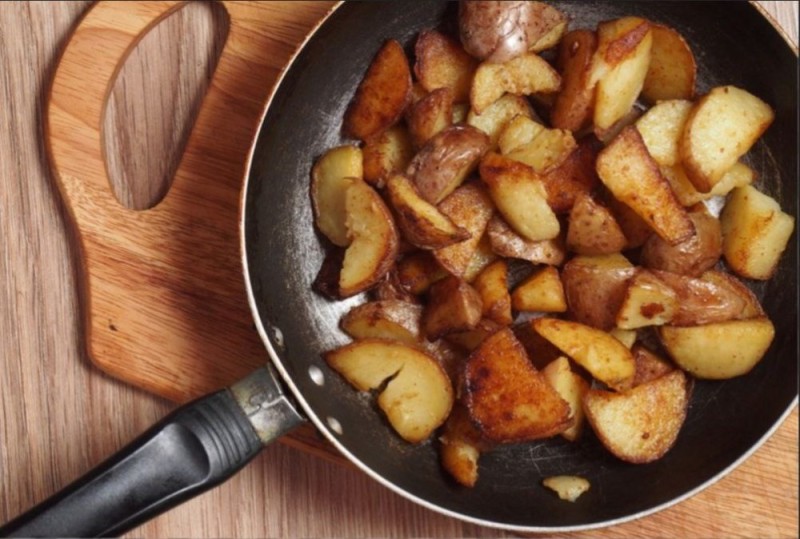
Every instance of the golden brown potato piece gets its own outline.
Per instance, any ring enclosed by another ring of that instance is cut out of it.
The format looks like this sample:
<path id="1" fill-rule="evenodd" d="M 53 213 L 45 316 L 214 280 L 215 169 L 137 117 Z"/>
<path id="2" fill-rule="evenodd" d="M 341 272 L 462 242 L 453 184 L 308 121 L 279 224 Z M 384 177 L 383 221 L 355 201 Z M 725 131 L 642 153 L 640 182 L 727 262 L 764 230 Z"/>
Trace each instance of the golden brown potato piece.
<path id="1" fill-rule="evenodd" d="M 506 261 L 501 259 L 490 264 L 474 279 L 472 285 L 482 298 L 482 317 L 492 320 L 503 326 L 509 326 L 513 321 L 511 306 L 511 298 L 508 288 L 508 265 Z"/>
<path id="2" fill-rule="evenodd" d="M 434 251 L 434 255 L 439 264 L 455 276 L 463 277 L 467 270 L 478 248 L 479 243 L 494 212 L 494 206 L 488 194 L 477 182 L 470 182 L 459 187 L 438 206 L 440 211 L 447 216 L 457 225 L 465 229 L 471 234 L 470 238 L 450 246 Z"/>
<path id="3" fill-rule="evenodd" d="M 637 329 L 642 327 L 660 325 L 671 322 L 678 308 L 678 300 L 677 293 L 664 282 L 651 272 L 638 267 L 633 277 L 629 280 L 625 296 L 616 317 L 617 327 L 621 329 Z"/>
<path id="4" fill-rule="evenodd" d="M 336 247 L 327 250 L 320 268 L 312 284 L 312 289 L 316 292 L 329 299 L 334 300 L 341 299 L 339 288 L 339 279 L 345 253 L 345 249 Z"/>
<path id="5" fill-rule="evenodd" d="M 468 102 L 471 84 L 478 62 L 465 51 L 459 43 L 434 30 L 423 30 L 419 35 L 415 45 L 416 62 L 414 66 L 414 72 L 422 87 L 430 93 L 439 88 L 449 88 L 452 92 L 454 103 Z"/>
<path id="6" fill-rule="evenodd" d="M 692 107 L 692 101 L 675 99 L 657 103 L 641 116 L 636 122 L 636 126 L 650 154 L 659 165 L 666 166 L 672 166 L 680 162 L 679 142 L 687 119 Z"/>
<path id="7" fill-rule="evenodd" d="M 512 306 L 516 311 L 547 312 L 551 313 L 560 312 L 565 312 L 567 308 L 563 286 L 557 268 L 550 266 L 546 266 L 531 275 L 519 284 L 513 291 L 511 295 Z"/>
<path id="8" fill-rule="evenodd" d="M 352 240 L 345 253 L 339 280 L 339 292 L 342 297 L 348 297 L 368 289 L 384 277 L 396 260 L 398 250 L 399 236 L 390 211 L 378 193 L 364 181 L 359 180 L 348 187 L 345 202 L 347 235 Z"/>
<path id="9" fill-rule="evenodd" d="M 594 60 L 592 79 L 597 84 L 593 116 L 595 131 L 599 133 L 609 129 L 618 121 L 630 112 L 642 89 L 650 61 L 652 41 L 652 35 L 650 23 L 644 19 L 636 17 L 625 17 L 600 23 L 597 28 L 598 45 Z"/>
<path id="10" fill-rule="evenodd" d="M 685 419 L 691 390 L 691 383 L 682 371 L 675 370 L 663 376 L 621 393 L 592 389 L 584 396 L 583 403 L 587 419 L 604 446 L 613 454 L 622 460 L 637 464 L 652 462 L 662 457 L 674 444 Z"/>
<path id="11" fill-rule="evenodd" d="M 507 153 L 507 157 L 521 162 L 529 166 L 537 173 L 545 174 L 562 165 L 578 146 L 571 132 L 567 130 L 553 129 L 544 129 L 529 142 L 515 148 Z"/>
<path id="12" fill-rule="evenodd" d="M 391 268 L 384 278 L 377 283 L 370 291 L 370 301 L 399 300 L 407 303 L 420 304 L 420 299 L 417 295 L 413 294 L 401 284 L 398 272 L 398 263 L 392 268 Z"/>
<path id="13" fill-rule="evenodd" d="M 544 173 L 541 178 L 547 192 L 549 206 L 557 213 L 565 213 L 571 209 L 577 196 L 582 193 L 590 193 L 599 181 L 596 171 L 596 160 L 599 149 L 594 142 L 584 138 L 578 145 L 565 159 L 560 165 Z"/>
<path id="14" fill-rule="evenodd" d="M 498 149 L 501 154 L 505 155 L 523 145 L 529 143 L 538 135 L 546 129 L 544 125 L 527 116 L 519 115 L 508 121 L 502 129 L 497 140 Z"/>
<path id="15" fill-rule="evenodd" d="M 474 328 L 481 319 L 482 307 L 481 297 L 475 289 L 465 282 L 454 276 L 449 276 L 431 285 L 429 293 L 429 299 L 422 316 L 422 325 L 424 334 L 429 341 L 433 341 L 449 333 L 466 331 Z"/>
<path id="16" fill-rule="evenodd" d="M 398 174 L 389 177 L 386 183 L 386 190 L 387 196 L 397 218 L 397 223 L 401 230 L 405 239 L 414 246 L 426 249 L 438 249 L 464 240 L 470 237 L 470 233 L 465 229 L 456 225 L 435 206 L 422 198 L 412 182 L 405 176 Z"/>
<path id="17" fill-rule="evenodd" d="M 585 379 L 571 369 L 569 361 L 566 357 L 561 356 L 547 365 L 541 372 L 547 381 L 568 404 L 574 424 L 560 434 L 569 441 L 576 441 L 582 433 L 584 422 L 584 413 L 582 407 L 582 399 L 591 386 Z"/>
<path id="18" fill-rule="evenodd" d="M 663 326 L 657 330 L 662 343 L 673 360 L 684 370 L 697 378 L 710 379 L 726 379 L 746 374 L 762 359 L 774 337 L 775 330 L 771 321 L 765 317 L 742 320 L 733 320 L 689 327 Z"/>
<path id="19" fill-rule="evenodd" d="M 454 125 L 440 132 L 430 140 L 416 155 L 410 163 L 406 173 L 414 182 L 422 198 L 433 204 L 437 204 L 454 191 L 475 168 L 483 155 L 489 147 L 489 139 L 482 131 L 467 125 Z"/>
<path id="20" fill-rule="evenodd" d="M 685 207 L 689 207 L 700 202 L 711 199 L 716 196 L 725 196 L 735 188 L 752 184 L 755 179 L 755 172 L 742 162 L 736 162 L 723 176 L 708 193 L 700 193 L 688 178 L 682 166 L 678 164 L 673 166 L 660 166 L 661 172 L 668 181 L 679 202 Z"/>
<path id="21" fill-rule="evenodd" d="M 559 46 L 557 65 L 562 77 L 562 87 L 556 98 L 550 117 L 551 123 L 555 128 L 570 130 L 576 132 L 587 126 L 592 117 L 595 94 L 595 86 L 591 79 L 594 54 L 597 48 L 597 37 L 593 31 L 582 29 L 569 31 L 562 40 Z"/>
<path id="22" fill-rule="evenodd" d="M 433 283 L 446 277 L 448 273 L 437 261 L 429 251 L 419 251 L 407 255 L 400 259 L 397 264 L 397 278 L 400 285 L 403 289 L 416 296 L 425 293 Z"/>
<path id="23" fill-rule="evenodd" d="M 516 95 L 530 95 L 536 93 L 550 93 L 559 90 L 561 83 L 560 76 L 549 64 L 536 53 L 525 53 L 503 63 L 495 63 L 485 62 L 479 65 L 475 72 L 470 92 L 470 103 L 473 111 L 481 115 L 487 107 L 496 101 L 506 93 Z"/>
<path id="24" fill-rule="evenodd" d="M 764 280 L 769 278 L 775 273 L 781 256 L 786 248 L 794 230 L 795 218 L 783 212 L 776 200 L 749 185 L 734 189 L 729 195 L 720 217 L 723 240 L 722 250 L 726 261 L 734 272 L 746 278 Z"/>
<path id="25" fill-rule="evenodd" d="M 651 103 L 656 103 L 663 100 L 680 99 L 690 100 L 694 98 L 697 65 L 691 49 L 679 32 L 665 25 L 651 23 L 652 43 L 650 64 L 645 78 L 642 93 L 643 98 Z"/>
<path id="26" fill-rule="evenodd" d="M 558 236 L 560 229 L 560 224 L 555 214 L 547 203 L 547 193 L 537 174 L 527 166 L 495 153 L 489 152 L 480 163 L 480 176 L 497 208 L 510 226 L 519 234 L 531 241 L 539 241 L 552 239 Z"/>
<path id="27" fill-rule="evenodd" d="M 660 357 L 640 344 L 635 344 L 632 349 L 636 366 L 636 372 L 633 383 L 634 387 L 638 386 L 656 379 L 674 370 L 674 366 L 669 362 Z"/>
<path id="28" fill-rule="evenodd" d="M 477 245 L 463 276 L 464 280 L 471 283 L 485 268 L 498 259 L 498 255 L 493 252 L 488 236 L 484 233 Z"/>
<path id="29" fill-rule="evenodd" d="M 403 47 L 395 40 L 388 40 L 378 52 L 368 69 L 364 78 L 357 89 L 354 97 L 344 115 L 343 128 L 346 135 L 365 140 L 387 129 L 400 119 L 410 98 L 412 85 L 410 68 Z"/>
<path id="30" fill-rule="evenodd" d="M 566 257 L 566 251 L 563 238 L 560 236 L 553 239 L 534 242 L 523 238 L 515 232 L 511 228 L 499 215 L 495 215 L 489 222 L 486 231 L 493 252 L 500 256 L 525 260 L 534 263 L 541 263 L 551 265 L 560 265 Z"/>
<path id="31" fill-rule="evenodd" d="M 561 351 L 551 343 L 534 330 L 529 320 L 515 324 L 511 328 L 516 338 L 522 345 L 526 352 L 529 359 L 536 369 L 543 370 L 548 365 L 563 355 Z"/>
<path id="32" fill-rule="evenodd" d="M 544 486 L 556 492 L 560 499 L 571 502 L 575 502 L 581 495 L 590 489 L 590 484 L 588 480 L 579 476 L 559 475 L 561 476 L 553 476 L 545 478 L 542 482 Z"/>
<path id="33" fill-rule="evenodd" d="M 350 242 L 345 224 L 346 218 L 345 202 L 347 189 L 354 179 L 360 181 L 363 176 L 362 161 L 362 152 L 357 146 L 345 145 L 330 149 L 319 158 L 312 169 L 311 194 L 316 226 L 334 244 L 341 247 L 346 247 Z"/>
<path id="34" fill-rule="evenodd" d="M 355 342 L 326 353 L 324 357 L 329 365 L 360 391 L 378 390 L 386 383 L 377 400 L 378 405 L 385 414 L 391 425 L 402 438 L 411 443 L 422 442 L 447 419 L 453 404 L 454 395 L 450 380 L 435 358 L 415 347 L 396 342 L 373 339 L 368 339 Z"/>
<path id="35" fill-rule="evenodd" d="M 607 331 L 616 326 L 616 315 L 622 304 L 627 288 L 627 282 L 635 273 L 635 267 L 621 254 L 594 256 L 576 256 L 564 265 L 561 275 L 569 311 L 575 321 Z"/>
<path id="36" fill-rule="evenodd" d="M 686 211 L 677 200 L 669 184 L 660 171 L 657 164 L 650 155 L 637 129 L 633 126 L 628 126 L 597 156 L 597 171 L 600 178 L 618 200 L 631 208 L 661 237 L 670 244 L 676 244 L 686 240 L 694 234 L 694 227 Z"/>
<path id="37" fill-rule="evenodd" d="M 631 387 L 635 373 L 635 364 L 631 351 L 616 338 L 603 331 L 575 322 L 551 318 L 538 318 L 531 321 L 531 324 L 536 331 L 589 372 L 598 380 L 617 390 L 622 391 Z"/>
<path id="38" fill-rule="evenodd" d="M 569 406 L 533 366 L 526 356 L 525 350 L 509 328 L 504 328 L 496 332 L 485 340 L 470 356 L 465 365 L 464 400 L 471 417 L 481 433 L 489 440 L 500 443 L 509 443 L 540 439 L 558 434 L 571 425 Z"/>
<path id="39" fill-rule="evenodd" d="M 738 160 L 741 156 L 745 154 L 773 121 L 774 113 L 771 107 L 760 99 L 746 91 L 733 86 L 721 86 L 713 89 L 696 103 L 687 120 L 679 146 L 685 172 L 699 192 L 708 192 Z"/>
<path id="40" fill-rule="evenodd" d="M 340 328 L 355 340 L 372 338 L 398 341 L 408 344 L 417 344 L 420 340 L 420 321 L 422 313 L 422 306 L 398 300 L 384 300 L 364 303 L 353 307 L 340 321 Z"/>
<path id="41" fill-rule="evenodd" d="M 393 173 L 404 171 L 414 156 L 414 150 L 411 138 L 406 128 L 400 125 L 395 125 L 365 141 L 363 148 L 363 170 L 364 180 L 378 187 L 383 187 L 386 177 Z"/>
<path id="42" fill-rule="evenodd" d="M 722 254 L 722 234 L 719 220 L 708 213 L 703 205 L 695 211 L 688 214 L 694 225 L 696 234 L 686 240 L 672 246 L 656 235 L 652 235 L 644 244 L 640 257 L 640 262 L 643 266 L 654 269 L 658 269 L 691 276 L 697 276 L 716 265 Z"/>
<path id="43" fill-rule="evenodd" d="M 612 196 L 607 196 L 604 200 L 606 204 L 612 212 L 618 224 L 622 230 L 627 240 L 625 250 L 634 249 L 642 246 L 647 239 L 653 235 L 653 230 L 637 213 L 628 206 Z"/>
<path id="44" fill-rule="evenodd" d="M 473 487 L 478 479 L 478 461 L 481 453 L 489 448 L 489 444 L 483 440 L 479 431 L 473 426 L 467 409 L 457 401 L 442 429 L 440 455 L 443 468 L 460 484 L 467 487 Z"/>
<path id="45" fill-rule="evenodd" d="M 503 327 L 503 326 L 492 320 L 483 318 L 473 329 L 461 332 L 451 333 L 445 336 L 445 340 L 465 352 L 470 353 L 476 349 L 485 339 Z"/>
<path id="46" fill-rule="evenodd" d="M 517 116 L 525 116 L 531 118 L 535 117 L 533 111 L 528 101 L 523 97 L 510 94 L 506 94 L 486 108 L 481 114 L 477 114 L 474 110 L 470 110 L 467 116 L 467 124 L 476 127 L 488 135 L 490 140 L 490 149 L 496 147 L 500 134 L 508 122 Z"/>
<path id="47" fill-rule="evenodd" d="M 618 328 L 611 329 L 608 333 L 624 344 L 627 348 L 632 349 L 633 346 L 637 339 L 638 335 L 636 330 L 626 330 Z"/>
<path id="48" fill-rule="evenodd" d="M 581 255 L 596 255 L 611 254 L 621 252 L 626 246 L 628 242 L 622 230 L 610 210 L 597 202 L 589 194 L 581 193 L 576 198 L 569 215 L 566 243 L 569 250 Z"/>
<path id="49" fill-rule="evenodd" d="M 453 94 L 449 88 L 437 88 L 418 101 L 410 108 L 406 118 L 408 126 L 414 145 L 419 148 L 441 131 L 448 127 L 452 124 L 453 112 Z"/>

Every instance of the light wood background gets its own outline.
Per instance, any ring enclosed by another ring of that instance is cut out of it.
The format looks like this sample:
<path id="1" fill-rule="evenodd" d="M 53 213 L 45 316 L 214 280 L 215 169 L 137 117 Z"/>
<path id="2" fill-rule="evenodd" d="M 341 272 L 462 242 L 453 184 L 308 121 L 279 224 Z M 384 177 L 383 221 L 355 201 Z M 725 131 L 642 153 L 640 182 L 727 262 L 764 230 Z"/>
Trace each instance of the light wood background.
<path id="1" fill-rule="evenodd" d="M 89 3 L 80 2 L 0 2 L 0 522 L 7 520 L 76 478 L 168 412 L 174 405 L 105 376 L 90 364 L 84 350 L 80 297 L 76 285 L 76 250 L 66 213 L 45 161 L 41 125 L 44 95 L 61 44 Z M 440 516 L 403 499 L 356 471 L 276 443 L 228 483 L 136 529 L 130 537 L 490 537 L 504 534 Z M 169 18 L 147 35 L 124 66 L 115 85 L 107 113 L 106 148 L 117 195 L 133 208 L 152 206 L 166 190 L 224 37 L 225 18 L 219 7 L 195 2 Z M 796 409 L 774 436 L 739 468 L 710 488 L 683 503 L 652 516 L 609 529 L 564 537 L 796 537 L 798 533 L 798 414 Z M 796 43 L 798 2 L 762 2 Z"/>

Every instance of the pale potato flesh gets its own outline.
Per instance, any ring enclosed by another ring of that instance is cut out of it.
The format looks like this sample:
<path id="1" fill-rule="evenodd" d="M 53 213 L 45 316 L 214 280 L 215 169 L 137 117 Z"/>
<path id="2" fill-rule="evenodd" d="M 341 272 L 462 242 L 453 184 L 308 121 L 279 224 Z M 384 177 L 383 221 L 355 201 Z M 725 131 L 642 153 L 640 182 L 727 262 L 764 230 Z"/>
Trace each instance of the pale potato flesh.
<path id="1" fill-rule="evenodd" d="M 482 301 L 482 317 L 490 319 L 505 327 L 513 322 L 511 298 L 508 288 L 508 263 L 504 260 L 497 260 L 486 267 L 474 280 L 472 285 L 481 297 Z"/>
<path id="2" fill-rule="evenodd" d="M 642 327 L 662 325 L 671 321 L 678 309 L 678 297 L 676 292 L 654 274 L 645 270 L 638 270 L 630 281 L 621 307 L 616 316 L 617 327 L 621 329 L 637 329 Z"/>
<path id="3" fill-rule="evenodd" d="M 553 313 L 566 311 L 567 307 L 564 289 L 557 268 L 550 266 L 546 266 L 533 274 L 518 285 L 511 294 L 512 306 L 516 311 L 548 312 Z"/>
<path id="4" fill-rule="evenodd" d="M 415 45 L 415 52 L 416 62 L 414 66 L 415 75 L 424 89 L 431 92 L 439 88 L 450 88 L 455 103 L 468 102 L 472 78 L 479 62 L 471 57 L 458 43 L 438 32 L 433 30 L 421 31 Z"/>
<path id="5" fill-rule="evenodd" d="M 384 300 L 368 302 L 354 307 L 341 319 L 340 326 L 348 335 L 355 339 L 363 339 L 374 338 L 399 341 L 409 344 L 419 343 L 420 337 L 420 321 L 422 313 L 422 306 L 399 300 Z"/>
<path id="6" fill-rule="evenodd" d="M 497 63 L 483 62 L 477 69 L 474 76 L 470 93 L 470 101 L 472 109 L 478 114 L 483 113 L 486 108 L 507 93 L 515 95 L 529 95 L 539 92 L 556 92 L 560 87 L 561 79 L 557 72 L 543 59 L 536 53 L 526 53 L 504 63 Z"/>
<path id="7" fill-rule="evenodd" d="M 690 99 L 694 98 L 697 66 L 691 49 L 680 33 L 669 27 L 658 24 L 651 24 L 652 40 L 651 59 L 642 90 L 642 96 L 651 103 L 674 99 Z"/>
<path id="8" fill-rule="evenodd" d="M 500 153 L 504 155 L 520 147 L 533 141 L 536 136 L 546 129 L 545 126 L 529 117 L 524 115 L 518 115 L 507 122 L 500 133 L 497 143 Z"/>
<path id="9" fill-rule="evenodd" d="M 532 139 L 528 142 L 518 146 L 505 153 L 506 156 L 529 166 L 537 173 L 547 173 L 560 166 L 578 146 L 571 131 L 559 129 L 543 129 Z"/>
<path id="10" fill-rule="evenodd" d="M 349 145 L 344 145 L 329 150 L 318 159 L 312 170 L 311 194 L 316 224 L 318 229 L 334 244 L 345 248 L 350 242 L 345 224 L 346 218 L 345 202 L 347 189 L 354 179 L 359 180 L 363 178 L 362 151 L 357 146 Z"/>
<path id="11" fill-rule="evenodd" d="M 582 406 L 582 398 L 590 388 L 589 383 L 578 374 L 572 371 L 568 359 L 562 356 L 551 362 L 541 371 L 547 381 L 568 404 L 573 423 L 570 427 L 560 434 L 569 441 L 576 441 L 582 433 L 585 417 Z"/>
<path id="12" fill-rule="evenodd" d="M 414 155 L 414 149 L 411 138 L 406 128 L 401 125 L 394 125 L 384 131 L 379 135 L 372 137 L 365 142 L 362 149 L 363 155 L 363 179 L 374 185 L 380 187 L 384 185 L 386 177 L 393 173 L 405 170 Z"/>
<path id="13" fill-rule="evenodd" d="M 515 117 L 520 115 L 532 118 L 534 115 L 531 107 L 527 100 L 523 97 L 510 94 L 506 94 L 490 105 L 480 114 L 477 114 L 474 110 L 470 110 L 467 116 L 466 123 L 481 130 L 489 136 L 490 142 L 490 148 L 494 148 L 497 144 L 500 134 L 507 123 Z"/>
<path id="14" fill-rule="evenodd" d="M 675 99 L 660 102 L 649 109 L 636 122 L 636 126 L 650 154 L 659 165 L 671 166 L 680 162 L 679 142 L 687 119 L 692 107 L 692 101 Z"/>
<path id="15" fill-rule="evenodd" d="M 545 478 L 542 482 L 544 486 L 556 492 L 560 499 L 571 502 L 575 502 L 581 495 L 590 489 L 590 482 L 585 478 L 578 476 L 572 476 L 562 475 L 560 476 L 553 476 Z"/>

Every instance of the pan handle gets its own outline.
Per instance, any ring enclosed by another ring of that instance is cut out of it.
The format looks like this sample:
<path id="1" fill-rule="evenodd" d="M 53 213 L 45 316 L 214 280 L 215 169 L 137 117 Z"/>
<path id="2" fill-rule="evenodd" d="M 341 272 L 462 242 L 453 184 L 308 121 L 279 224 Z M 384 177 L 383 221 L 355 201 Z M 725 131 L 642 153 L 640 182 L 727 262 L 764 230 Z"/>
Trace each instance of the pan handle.
<path id="1" fill-rule="evenodd" d="M 0 537 L 102 537 L 120 535 L 165 511 L 217 485 L 232 476 L 256 455 L 264 445 L 278 438 L 303 420 L 283 394 L 273 374 L 263 367 L 230 389 L 225 389 L 186 404 L 171 413 L 105 462 L 52 497 L 0 528 Z"/>

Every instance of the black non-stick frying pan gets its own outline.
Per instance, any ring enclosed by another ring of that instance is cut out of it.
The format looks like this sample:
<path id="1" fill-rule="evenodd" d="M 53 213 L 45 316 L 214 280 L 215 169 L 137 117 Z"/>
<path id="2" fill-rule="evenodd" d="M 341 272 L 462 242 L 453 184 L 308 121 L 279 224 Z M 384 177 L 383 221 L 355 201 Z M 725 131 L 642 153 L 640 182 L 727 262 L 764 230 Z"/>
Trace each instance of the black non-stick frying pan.
<path id="1" fill-rule="evenodd" d="M 761 445 L 797 403 L 797 242 L 791 241 L 775 277 L 766 283 L 751 283 L 778 332 L 765 358 L 749 375 L 724 382 L 697 381 L 685 425 L 674 447 L 660 461 L 645 465 L 630 465 L 611 456 L 589 432 L 575 445 L 559 438 L 499 448 L 481 458 L 479 482 L 473 490 L 459 487 L 441 471 L 434 441 L 412 447 L 397 437 L 368 398 L 354 390 L 326 366 L 319 353 L 348 341 L 338 328 L 338 320 L 359 298 L 333 303 L 313 293 L 310 287 L 325 253 L 313 227 L 308 188 L 311 163 L 325 150 L 342 142 L 341 118 L 374 53 L 387 38 L 399 39 L 411 52 L 414 38 L 421 29 L 438 26 L 451 31 L 457 4 L 433 1 L 344 4 L 334 11 L 298 53 L 275 91 L 254 148 L 242 213 L 242 239 L 245 273 L 254 318 L 273 362 L 229 389 L 180 408 L 88 476 L 0 529 L 0 536 L 88 536 L 119 534 L 229 477 L 267 444 L 307 417 L 352 462 L 386 486 L 427 507 L 478 524 L 522 531 L 561 531 L 610 525 L 657 511 L 694 494 L 733 468 Z M 775 107 L 776 120 L 746 159 L 758 174 L 758 187 L 778 199 L 785 212 L 796 216 L 798 170 L 797 53 L 753 4 L 742 2 L 553 2 L 571 17 L 571 27 L 594 28 L 599 21 L 634 14 L 677 28 L 691 45 L 698 63 L 698 92 L 703 93 L 715 85 L 733 84 L 748 90 Z M 593 487 L 574 503 L 566 503 L 541 487 L 541 478 L 557 474 L 582 475 Z"/>

